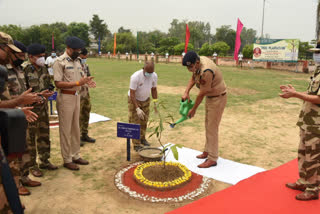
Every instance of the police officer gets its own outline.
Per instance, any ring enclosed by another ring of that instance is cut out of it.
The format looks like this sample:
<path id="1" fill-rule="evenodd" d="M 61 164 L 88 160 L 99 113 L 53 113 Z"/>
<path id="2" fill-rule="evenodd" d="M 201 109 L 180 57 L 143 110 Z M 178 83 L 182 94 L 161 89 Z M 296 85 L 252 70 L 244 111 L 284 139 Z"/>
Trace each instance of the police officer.
<path id="1" fill-rule="evenodd" d="M 287 183 L 286 186 L 291 189 L 302 191 L 302 193 L 296 195 L 296 199 L 305 201 L 310 200 L 314 200 L 319 198 L 320 170 L 320 104 L 320 60 L 315 62 L 316 64 L 316 69 L 310 79 L 309 85 L 307 89 L 307 93 L 303 92 L 297 92 L 292 85 L 283 85 L 279 87 L 283 93 L 279 96 L 286 99 L 291 98 L 297 98 L 303 101 L 303 103 L 297 124 L 300 128 L 300 141 L 298 149 L 298 155 L 299 179 L 293 183 Z M 318 42 L 318 48 L 320 48 L 320 42 Z"/>
<path id="2" fill-rule="evenodd" d="M 88 136 L 88 129 L 90 116 L 91 106 L 90 97 L 88 87 L 86 84 L 81 87 L 80 96 L 80 122 L 81 140 L 81 144 L 79 145 L 83 146 L 84 142 L 95 143 L 96 140 Z M 81 64 L 84 74 L 85 77 L 91 76 L 88 64 L 86 63 L 87 57 L 88 52 L 86 48 L 83 48 L 80 54 Z"/>
<path id="3" fill-rule="evenodd" d="M 185 57 L 183 59 L 183 66 L 187 66 L 187 69 L 192 72 L 192 76 L 182 97 L 183 100 L 190 99 L 189 93 L 192 87 L 195 85 L 200 89 L 199 93 L 196 99 L 194 107 L 189 111 L 188 116 L 190 118 L 194 117 L 195 114 L 198 107 L 204 98 L 206 98 L 205 110 L 206 112 L 205 122 L 206 138 L 206 142 L 204 152 L 200 155 L 197 156 L 197 158 L 202 159 L 206 159 L 206 161 L 198 166 L 200 168 L 206 168 L 217 165 L 218 153 L 218 132 L 219 126 L 225 106 L 227 101 L 226 90 L 226 86 L 222 76 L 221 72 L 215 64 L 208 58 L 203 56 L 199 57 L 194 51 L 191 51 L 186 53 Z"/>
<path id="4" fill-rule="evenodd" d="M 44 175 L 40 169 L 56 170 L 58 167 L 49 162 L 50 154 L 50 139 L 49 124 L 48 105 L 47 98 L 53 95 L 53 87 L 50 82 L 50 76 L 48 70 L 45 65 L 45 46 L 35 43 L 28 46 L 28 52 L 29 62 L 24 69 L 27 86 L 27 88 L 32 88 L 33 91 L 39 94 L 39 96 L 43 98 L 43 102 L 38 104 L 32 105 L 35 107 L 31 110 L 39 116 L 37 121 L 29 124 L 27 134 L 27 139 L 28 151 L 30 152 L 31 158 L 29 165 L 31 173 L 35 176 L 40 177 Z M 27 167 L 22 178 L 22 183 L 28 184 L 28 178 L 29 170 Z M 37 151 L 38 153 L 40 162 L 39 167 L 36 161 L 37 157 Z"/>
<path id="5" fill-rule="evenodd" d="M 143 69 L 136 71 L 130 78 L 130 88 L 128 92 L 128 101 L 129 119 L 129 123 L 140 124 L 140 140 L 132 139 L 135 151 L 138 151 L 144 147 L 142 146 L 150 146 L 149 142 L 146 141 L 145 137 L 147 125 L 149 115 L 150 95 L 150 91 L 153 99 L 152 101 L 155 103 L 157 102 L 157 82 L 158 78 L 156 73 L 154 71 L 154 61 L 146 61 Z"/>
<path id="6" fill-rule="evenodd" d="M 82 85 L 87 84 L 90 88 L 93 83 L 93 76 L 85 77 L 82 68 L 79 56 L 84 45 L 83 41 L 77 37 L 73 36 L 66 38 L 66 52 L 57 59 L 53 66 L 54 78 L 55 84 L 59 91 L 57 97 L 57 109 L 59 118 L 60 146 L 65 168 L 72 170 L 79 170 L 78 164 L 85 165 L 90 163 L 80 157 L 80 131 L 79 124 L 80 102 L 80 98 L 79 93 Z"/>

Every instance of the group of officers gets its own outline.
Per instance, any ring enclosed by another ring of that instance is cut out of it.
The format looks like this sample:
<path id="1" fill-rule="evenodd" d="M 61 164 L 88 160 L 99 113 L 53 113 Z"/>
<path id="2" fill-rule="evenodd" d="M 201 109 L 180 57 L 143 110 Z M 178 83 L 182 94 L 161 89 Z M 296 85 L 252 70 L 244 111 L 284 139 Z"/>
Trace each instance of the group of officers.
<path id="1" fill-rule="evenodd" d="M 51 80 L 44 57 L 45 49 L 42 45 L 32 44 L 26 48 L 22 43 L 15 41 L 7 34 L 0 32 L 0 64 L 6 67 L 0 67 L 0 83 L 7 74 L 6 87 L 0 87 L 0 108 L 14 108 L 19 107 L 24 112 L 29 123 L 27 131 L 27 152 L 19 157 L 7 157 L 16 180 L 16 184 L 21 195 L 27 195 L 31 193 L 24 186 L 41 186 L 40 182 L 31 180 L 28 176 L 30 171 L 34 176 L 39 177 L 43 175 L 41 169 L 56 170 L 58 167 L 49 162 L 50 154 L 49 123 L 47 98 L 53 95 Z M 90 74 L 86 61 L 87 53 L 84 42 L 75 36 L 66 38 L 66 49 L 64 53 L 48 65 L 53 74 L 53 81 L 59 92 L 57 96 L 57 108 L 59 119 L 60 146 L 65 168 L 72 170 L 79 170 L 79 165 L 88 165 L 88 161 L 81 158 L 80 153 L 80 139 L 94 143 L 94 139 L 88 137 L 87 126 L 81 129 L 82 135 L 80 137 L 79 117 L 88 122 L 90 107 L 90 100 L 88 88 L 97 86 Z M 205 99 L 205 124 L 206 140 L 204 150 L 197 158 L 206 160 L 197 167 L 204 168 L 215 167 L 218 163 L 218 131 L 223 112 L 227 102 L 227 88 L 221 72 L 214 62 L 206 57 L 198 56 L 196 52 L 190 51 L 183 58 L 183 64 L 192 74 L 185 91 L 182 96 L 182 100 L 190 100 L 190 90 L 195 86 L 200 89 L 194 105 L 188 114 L 189 118 L 193 118 L 201 102 Z M 282 92 L 280 96 L 287 99 L 293 97 L 298 98 L 304 101 L 297 125 L 301 128 L 301 139 L 299 147 L 299 172 L 300 178 L 294 183 L 285 184 L 288 188 L 303 191 L 295 197 L 299 200 L 311 200 L 318 199 L 320 166 L 319 162 L 320 128 L 319 122 L 320 102 L 320 64 L 311 78 L 307 93 L 296 92 L 294 88 L 290 85 L 280 87 Z M 151 145 L 146 141 L 145 134 L 149 115 L 150 93 L 155 107 L 158 100 L 157 87 L 158 76 L 154 71 L 154 61 L 146 61 L 144 67 L 131 76 L 128 97 L 129 123 L 141 124 L 140 140 L 133 141 L 135 150 L 139 151 L 142 147 Z M 26 51 L 28 55 L 28 62 L 21 66 L 24 61 Z M 0 211 L 7 205 L 0 200 Z M 40 161 L 39 166 L 36 161 L 37 151 Z M 56 57 L 54 52 L 51 57 Z M 2 186 L 0 184 L 0 194 Z M 86 97 L 85 101 L 82 97 Z"/>
<path id="2" fill-rule="evenodd" d="M 59 168 L 50 162 L 50 139 L 48 105 L 48 98 L 54 94 L 54 88 L 58 88 L 57 101 L 57 108 L 59 120 L 59 127 L 61 154 L 64 162 L 63 166 L 70 170 L 79 170 L 79 165 L 89 165 L 88 161 L 81 158 L 80 153 L 80 146 L 87 142 L 94 143 L 96 140 L 88 136 L 88 131 L 89 117 L 91 109 L 90 97 L 88 88 L 93 88 L 97 86 L 93 79 L 86 61 L 88 52 L 85 48 L 85 43 L 80 38 L 72 36 L 66 38 L 66 49 L 64 54 L 58 57 L 53 49 L 50 58 L 45 59 L 45 54 L 46 50 L 44 46 L 36 43 L 32 44 L 27 47 L 22 43 L 18 41 L 14 41 L 11 36 L 3 32 L 0 32 L 0 108 L 19 108 L 24 112 L 28 125 L 26 133 L 26 149 L 24 154 L 10 154 L 5 158 L 7 159 L 18 190 L 19 195 L 29 195 L 32 193 L 25 187 L 32 187 L 41 186 L 40 182 L 30 179 L 29 175 L 30 171 L 34 177 L 43 177 L 43 170 L 56 170 Z M 0 213 L 4 213 L 9 212 L 9 206 L 4 194 L 1 178 L 0 175 Z M 4 154 L 0 143 L 1 154 Z M 39 160 L 37 164 L 37 155 Z"/>

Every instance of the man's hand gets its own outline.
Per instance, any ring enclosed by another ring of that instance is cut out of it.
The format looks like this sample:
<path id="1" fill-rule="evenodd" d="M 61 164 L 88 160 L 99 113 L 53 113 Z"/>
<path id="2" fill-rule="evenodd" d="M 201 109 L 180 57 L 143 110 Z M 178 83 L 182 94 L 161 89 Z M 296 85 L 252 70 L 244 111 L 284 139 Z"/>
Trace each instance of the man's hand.
<path id="1" fill-rule="evenodd" d="M 141 120 L 144 120 L 145 114 L 139 107 L 137 109 L 136 107 L 136 111 L 138 116 Z"/>
<path id="2" fill-rule="evenodd" d="M 31 87 L 30 89 L 29 89 L 21 94 L 17 99 L 19 100 L 19 104 L 27 105 L 35 103 L 41 103 L 42 99 L 41 97 L 34 93 L 31 93 L 32 89 Z"/>
<path id="3" fill-rule="evenodd" d="M 88 87 L 91 88 L 95 88 L 96 86 L 96 82 L 92 80 L 91 80 L 87 82 Z"/>
<path id="4" fill-rule="evenodd" d="M 282 92 L 283 93 L 278 95 L 281 97 L 287 99 L 295 96 L 296 95 L 296 91 L 294 87 L 293 86 L 289 84 L 290 85 L 284 86 L 286 85 L 281 85 L 280 88 Z"/>
<path id="5" fill-rule="evenodd" d="M 196 112 L 196 110 L 197 109 L 193 108 L 188 112 L 188 116 L 191 120 L 192 116 L 193 118 Z"/>
<path id="6" fill-rule="evenodd" d="M 82 77 L 79 81 L 80 86 L 81 86 L 88 83 L 88 82 L 93 81 L 91 80 L 95 77 L 90 76 L 88 77 Z"/>
<path id="7" fill-rule="evenodd" d="M 37 114 L 31 111 L 31 109 L 34 107 L 23 107 L 21 110 L 23 111 L 26 117 L 26 119 L 29 123 L 34 122 L 37 120 L 38 116 Z"/>
<path id="8" fill-rule="evenodd" d="M 47 98 L 51 97 L 54 93 L 54 91 L 49 91 L 48 89 L 46 90 L 45 90 L 39 93 L 41 95 L 46 98 Z"/>
<path id="9" fill-rule="evenodd" d="M 189 103 L 190 102 L 190 98 L 189 93 L 185 93 L 181 98 L 184 102 L 187 98 Z"/>

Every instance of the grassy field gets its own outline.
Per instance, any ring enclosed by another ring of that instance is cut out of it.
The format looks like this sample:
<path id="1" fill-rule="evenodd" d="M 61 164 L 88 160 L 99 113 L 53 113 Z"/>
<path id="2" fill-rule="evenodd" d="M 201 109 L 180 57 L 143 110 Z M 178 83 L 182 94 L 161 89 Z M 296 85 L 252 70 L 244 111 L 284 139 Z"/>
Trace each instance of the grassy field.
<path id="1" fill-rule="evenodd" d="M 92 111 L 111 118 L 111 121 L 91 124 L 89 130 L 89 135 L 97 139 L 96 144 L 87 144 L 81 148 L 81 155 L 91 163 L 87 166 L 81 166 L 79 172 L 72 172 L 63 168 L 59 140 L 59 129 L 51 129 L 51 161 L 60 167 L 58 171 L 46 171 L 44 177 L 39 179 L 42 183 L 41 187 L 31 188 L 32 195 L 22 199 L 27 208 L 26 213 L 38 214 L 46 213 L 50 214 L 63 213 L 73 214 L 82 213 L 129 213 L 133 214 L 144 213 L 165 213 L 187 203 L 171 204 L 152 204 L 134 200 L 118 191 L 114 184 L 114 174 L 124 166 L 128 164 L 126 160 L 126 140 L 122 138 L 117 138 L 116 130 L 117 122 L 128 122 L 127 98 L 130 76 L 136 71 L 142 68 L 142 63 L 90 58 L 88 62 L 91 72 L 97 83 L 97 88 L 90 90 L 92 105 Z M 308 74 L 260 69 L 241 70 L 234 67 L 220 67 L 228 88 L 228 103 L 221 122 L 219 140 L 219 155 L 224 158 L 269 169 L 279 166 L 297 157 L 297 148 L 299 140 L 298 129 L 296 123 L 302 101 L 295 99 L 284 100 L 277 95 L 281 92 L 278 87 L 282 84 L 292 84 L 300 91 L 305 91 L 307 86 Z M 167 102 L 167 109 L 176 119 L 180 117 L 178 113 L 180 98 L 192 74 L 187 69 L 179 64 L 156 64 L 155 70 L 159 76 L 158 85 L 159 99 Z M 167 128 L 163 136 L 163 141 L 183 144 L 186 147 L 202 151 L 205 142 L 204 119 L 204 102 L 200 105 L 194 118 L 178 125 L 173 129 Z M 213 187 L 208 194 L 222 190 L 230 185 L 216 181 L 212 181 Z M 132 163 L 141 160 L 139 156 L 132 151 Z M 160 146 L 154 137 L 149 140 L 153 146 Z M 191 98 L 195 100 L 198 90 L 191 91 Z"/>

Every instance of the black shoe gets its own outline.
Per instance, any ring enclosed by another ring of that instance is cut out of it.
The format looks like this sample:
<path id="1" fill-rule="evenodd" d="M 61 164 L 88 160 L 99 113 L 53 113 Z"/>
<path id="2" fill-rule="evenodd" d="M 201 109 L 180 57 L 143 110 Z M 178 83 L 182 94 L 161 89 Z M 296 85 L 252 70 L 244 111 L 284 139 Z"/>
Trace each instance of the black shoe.
<path id="1" fill-rule="evenodd" d="M 137 153 L 139 151 L 144 147 L 140 145 L 136 145 L 135 144 L 134 149 Z"/>
<path id="2" fill-rule="evenodd" d="M 141 144 L 143 144 L 145 146 L 150 146 L 150 143 L 144 139 L 142 141 L 141 139 Z"/>
<path id="3" fill-rule="evenodd" d="M 82 148 L 85 144 L 85 142 L 80 139 L 80 145 Z"/>
<path id="4" fill-rule="evenodd" d="M 80 139 L 82 141 L 88 142 L 91 143 L 95 143 L 96 140 L 90 137 L 86 134 L 83 134 Z"/>

